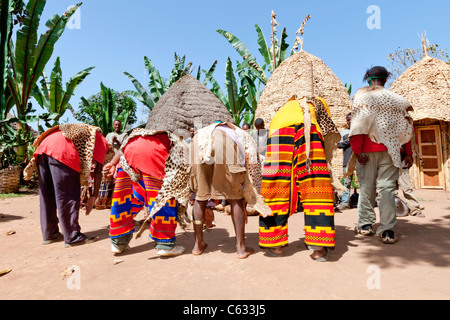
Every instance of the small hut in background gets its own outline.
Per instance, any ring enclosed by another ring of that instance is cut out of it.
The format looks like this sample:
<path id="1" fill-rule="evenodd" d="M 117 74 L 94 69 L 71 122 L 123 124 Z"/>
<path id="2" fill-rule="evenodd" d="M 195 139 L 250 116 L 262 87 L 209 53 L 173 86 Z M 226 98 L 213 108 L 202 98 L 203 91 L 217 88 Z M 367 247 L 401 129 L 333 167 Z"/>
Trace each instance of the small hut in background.
<path id="1" fill-rule="evenodd" d="M 194 77 L 190 75 L 186 75 L 172 85 L 158 101 L 151 111 L 146 125 L 146 129 L 165 130 L 179 135 L 185 138 L 189 137 L 189 128 L 193 125 L 198 129 L 209 125 L 218 120 L 235 123 L 229 111 L 223 104 L 210 90 Z"/>
<path id="2" fill-rule="evenodd" d="M 389 89 L 405 97 L 412 105 L 414 111 L 410 113 L 414 121 L 419 157 L 415 158 L 414 164 L 410 171 L 411 180 L 415 188 L 433 188 L 445 190 L 450 190 L 450 152 L 449 148 L 450 142 L 450 66 L 441 60 L 428 56 L 423 42 L 425 57 L 404 71 L 392 85 Z"/>
<path id="3" fill-rule="evenodd" d="M 257 107 L 255 118 L 260 118 L 264 119 L 267 129 L 276 112 L 294 95 L 300 98 L 303 96 L 318 96 L 323 98 L 328 103 L 332 119 L 339 131 L 346 127 L 346 116 L 352 109 L 352 102 L 347 90 L 340 80 L 322 60 L 302 49 L 294 54 L 280 64 L 275 70 L 266 84 Z M 332 167 L 335 177 L 343 177 L 342 167 L 343 157 L 342 150 L 336 148 L 333 153 Z"/>

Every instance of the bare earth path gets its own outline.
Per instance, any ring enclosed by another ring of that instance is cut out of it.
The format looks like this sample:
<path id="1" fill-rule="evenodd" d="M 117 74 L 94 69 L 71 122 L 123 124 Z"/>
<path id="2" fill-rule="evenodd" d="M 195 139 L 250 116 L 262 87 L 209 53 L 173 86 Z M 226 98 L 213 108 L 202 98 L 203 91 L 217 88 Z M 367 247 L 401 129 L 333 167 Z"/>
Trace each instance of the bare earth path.
<path id="1" fill-rule="evenodd" d="M 178 229 L 178 244 L 186 246 L 186 254 L 172 258 L 161 258 L 157 256 L 151 241 L 145 236 L 131 242 L 131 250 L 120 256 L 113 256 L 110 252 L 110 243 L 108 237 L 109 210 L 94 210 L 90 216 L 79 215 L 83 233 L 98 236 L 100 240 L 92 244 L 66 249 L 62 242 L 45 246 L 41 245 L 38 195 L 32 194 L 17 198 L 0 199 L 0 271 L 10 267 L 12 271 L 0 277 L 0 300 L 27 299 L 195 299 L 216 299 L 220 300 L 237 299 L 417 299 L 450 299 L 450 193 L 441 191 L 415 190 L 425 209 L 426 218 L 405 217 L 399 219 L 398 228 L 401 238 L 396 245 L 384 245 L 375 237 L 354 236 L 353 228 L 356 221 L 356 208 L 336 214 L 337 248 L 331 252 L 329 263 L 313 262 L 303 244 L 303 214 L 296 214 L 290 218 L 290 242 L 282 258 L 269 257 L 265 251 L 258 247 L 258 217 L 250 215 L 247 227 L 247 243 L 256 249 L 256 253 L 244 261 L 236 258 L 231 217 L 216 212 L 216 228 L 206 232 L 205 238 L 209 245 L 203 256 L 194 256 L 190 253 L 193 246 L 193 232 Z M 65 277 L 60 273 L 69 266 L 75 267 L 74 273 Z M 123 260 L 114 265 L 116 259 Z"/>

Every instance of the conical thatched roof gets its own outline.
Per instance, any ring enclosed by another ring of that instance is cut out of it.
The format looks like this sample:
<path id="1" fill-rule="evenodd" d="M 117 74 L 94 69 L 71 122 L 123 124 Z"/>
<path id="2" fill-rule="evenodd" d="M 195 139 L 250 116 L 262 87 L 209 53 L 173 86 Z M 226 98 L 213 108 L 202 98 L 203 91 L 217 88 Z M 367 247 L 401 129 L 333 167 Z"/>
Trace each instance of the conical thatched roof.
<path id="1" fill-rule="evenodd" d="M 267 128 L 278 110 L 294 95 L 298 97 L 315 95 L 324 98 L 329 105 L 331 116 L 338 129 L 343 129 L 346 125 L 346 116 L 351 110 L 351 100 L 347 90 L 340 80 L 322 60 L 311 54 L 301 50 L 282 62 L 275 70 L 267 83 L 259 101 L 255 117 L 264 119 Z"/>
<path id="2" fill-rule="evenodd" d="M 426 55 L 426 56 L 403 72 L 392 85 L 390 89 L 408 100 L 412 104 L 414 111 L 410 113 L 415 121 L 427 118 L 446 121 L 450 121 L 450 66 L 443 61 Z"/>
<path id="3" fill-rule="evenodd" d="M 213 123 L 217 120 L 234 123 L 231 115 L 227 109 L 217 97 L 205 86 L 195 78 L 190 75 L 186 75 L 172 85 L 158 101 L 151 111 L 147 122 L 146 129 L 163 130 L 186 136 L 190 126 L 194 125 L 199 129 Z"/>

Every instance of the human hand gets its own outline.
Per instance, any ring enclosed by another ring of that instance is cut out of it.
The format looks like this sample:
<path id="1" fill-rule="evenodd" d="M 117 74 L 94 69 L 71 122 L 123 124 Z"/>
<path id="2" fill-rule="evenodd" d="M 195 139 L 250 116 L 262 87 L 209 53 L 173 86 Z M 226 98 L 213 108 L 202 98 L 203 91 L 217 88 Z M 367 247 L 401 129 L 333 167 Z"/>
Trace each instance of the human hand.
<path id="1" fill-rule="evenodd" d="M 406 169 L 409 169 L 413 164 L 413 157 L 410 155 L 406 155 L 404 159 L 405 165 L 406 165 Z"/>
<path id="2" fill-rule="evenodd" d="M 358 154 L 356 154 L 357 159 L 358 161 L 361 165 L 365 165 L 367 164 L 369 159 L 368 155 Z"/>
<path id="3" fill-rule="evenodd" d="M 109 163 L 104 166 L 102 171 L 103 175 L 107 178 L 109 178 L 113 176 L 115 172 L 116 166 L 111 163 Z"/>

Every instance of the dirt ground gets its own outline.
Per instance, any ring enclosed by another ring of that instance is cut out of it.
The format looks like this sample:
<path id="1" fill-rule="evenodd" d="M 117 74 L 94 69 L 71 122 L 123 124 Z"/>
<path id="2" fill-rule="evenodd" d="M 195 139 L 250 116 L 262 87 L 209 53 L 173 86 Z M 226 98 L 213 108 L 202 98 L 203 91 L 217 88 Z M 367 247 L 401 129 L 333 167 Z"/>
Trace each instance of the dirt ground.
<path id="1" fill-rule="evenodd" d="M 81 232 L 101 238 L 96 243 L 65 249 L 63 242 L 45 246 L 41 244 L 38 195 L 33 193 L 17 198 L 0 199 L 0 271 L 9 268 L 13 271 L 0 277 L 0 300 L 29 299 L 100 299 L 104 300 L 115 299 L 227 300 L 244 299 L 270 300 L 313 299 L 407 299 L 450 299 L 450 193 L 436 190 L 415 190 L 424 207 L 425 218 L 407 217 L 399 218 L 398 227 L 400 241 L 394 245 L 384 245 L 375 237 L 355 236 L 353 229 L 356 222 L 356 208 L 335 214 L 337 248 L 330 253 L 330 260 L 324 263 L 312 261 L 303 243 L 303 215 L 299 213 L 291 217 L 289 226 L 290 242 L 282 257 L 270 257 L 265 250 L 258 247 L 258 216 L 250 216 L 247 225 L 247 243 L 257 251 L 246 260 L 236 259 L 234 233 L 230 217 L 222 213 L 216 213 L 216 227 L 206 232 L 205 238 L 209 246 L 202 256 L 192 256 L 193 231 L 177 230 L 177 242 L 186 247 L 186 253 L 179 257 L 163 258 L 157 256 L 148 235 L 131 241 L 131 249 L 121 256 L 112 256 L 108 234 L 109 210 L 94 210 L 90 216 L 80 215 Z M 64 275 L 63 271 L 70 266 L 74 272 Z"/>

